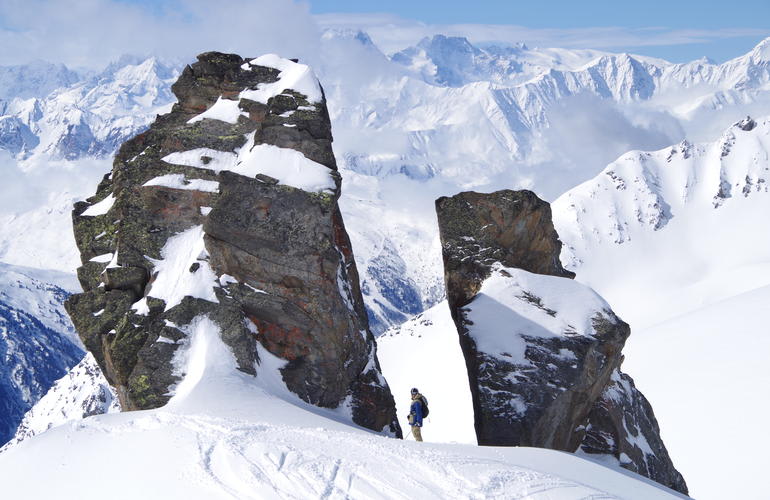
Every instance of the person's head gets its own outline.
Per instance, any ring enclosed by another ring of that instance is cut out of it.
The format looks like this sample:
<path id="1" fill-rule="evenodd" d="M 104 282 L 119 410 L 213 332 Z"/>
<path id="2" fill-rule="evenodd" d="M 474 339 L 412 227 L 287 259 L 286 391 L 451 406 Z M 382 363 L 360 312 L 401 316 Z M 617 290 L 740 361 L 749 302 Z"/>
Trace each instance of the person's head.
<path id="1" fill-rule="evenodd" d="M 417 388 L 413 388 L 412 387 L 411 392 L 412 397 L 414 397 L 419 394 L 419 392 Z"/>

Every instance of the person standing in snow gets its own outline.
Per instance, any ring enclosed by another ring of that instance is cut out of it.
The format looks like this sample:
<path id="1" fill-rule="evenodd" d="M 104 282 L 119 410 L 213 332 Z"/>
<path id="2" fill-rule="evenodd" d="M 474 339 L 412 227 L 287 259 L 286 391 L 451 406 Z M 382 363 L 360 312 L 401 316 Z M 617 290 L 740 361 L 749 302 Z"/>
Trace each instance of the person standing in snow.
<path id="1" fill-rule="evenodd" d="M 410 412 L 408 416 L 408 421 L 412 429 L 412 433 L 414 436 L 416 441 L 422 442 L 421 429 L 423 422 L 423 417 L 424 413 L 423 408 L 423 397 L 419 392 L 417 388 L 411 388 L 411 401 Z"/>

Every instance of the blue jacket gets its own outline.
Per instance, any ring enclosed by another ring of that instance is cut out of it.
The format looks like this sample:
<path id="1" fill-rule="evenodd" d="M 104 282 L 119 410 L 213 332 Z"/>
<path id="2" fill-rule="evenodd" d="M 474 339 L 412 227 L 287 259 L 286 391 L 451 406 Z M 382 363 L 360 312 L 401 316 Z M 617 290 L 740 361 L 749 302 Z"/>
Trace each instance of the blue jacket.
<path id="1" fill-rule="evenodd" d="M 410 408 L 410 414 L 413 418 L 411 424 L 412 426 L 416 426 L 421 427 L 423 423 L 423 412 L 422 405 L 419 399 L 412 401 Z"/>

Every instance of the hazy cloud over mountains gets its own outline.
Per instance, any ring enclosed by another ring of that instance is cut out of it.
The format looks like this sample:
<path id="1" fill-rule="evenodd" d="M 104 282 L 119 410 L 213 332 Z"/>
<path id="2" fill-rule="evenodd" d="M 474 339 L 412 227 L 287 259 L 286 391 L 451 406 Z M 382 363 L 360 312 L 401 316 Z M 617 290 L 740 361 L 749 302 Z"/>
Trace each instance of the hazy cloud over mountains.
<path id="1" fill-rule="evenodd" d="M 590 48 L 622 52 L 627 47 L 646 47 L 712 43 L 719 40 L 747 37 L 763 38 L 769 34 L 766 30 L 751 28 L 731 28 L 704 30 L 688 29 L 607 27 L 553 28 L 530 28 L 522 26 L 483 24 L 428 24 L 390 14 L 333 14 L 311 15 L 309 4 L 285 0 L 223 0 L 216 2 L 201 0 L 172 0 L 164 2 L 133 2 L 114 0 L 92 0 L 73 2 L 58 2 L 51 0 L 5 0 L 0 5 L 0 65 L 22 64 L 35 59 L 62 62 L 72 67 L 99 68 L 123 54 L 157 55 L 169 59 L 190 59 L 191 55 L 208 50 L 254 54 L 277 52 L 311 62 L 315 61 L 320 31 L 326 28 L 353 28 L 366 30 L 378 46 L 388 54 L 414 44 L 424 37 L 439 33 L 451 36 L 464 36 L 476 44 L 491 43 L 512 44 L 521 42 L 541 47 Z"/>

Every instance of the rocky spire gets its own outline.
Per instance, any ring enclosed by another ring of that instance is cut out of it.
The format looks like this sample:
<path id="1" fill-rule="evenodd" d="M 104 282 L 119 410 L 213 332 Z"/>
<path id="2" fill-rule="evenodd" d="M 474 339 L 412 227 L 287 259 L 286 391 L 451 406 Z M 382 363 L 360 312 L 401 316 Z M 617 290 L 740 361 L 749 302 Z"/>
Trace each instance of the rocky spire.
<path id="1" fill-rule="evenodd" d="M 185 326 L 205 315 L 219 326 L 222 340 L 231 348 L 240 370 L 259 377 L 258 345 L 287 362 L 280 372 L 288 388 L 309 403 L 328 408 L 349 405 L 354 422 L 371 429 L 399 434 L 393 399 L 379 369 L 374 338 L 369 331 L 352 250 L 337 203 L 341 186 L 331 145 L 332 133 L 323 91 L 309 67 L 271 55 L 249 60 L 233 54 L 211 52 L 198 55 L 198 62 L 186 68 L 172 88 L 178 100 L 169 114 L 159 116 L 148 130 L 123 144 L 95 196 L 76 205 L 72 217 L 83 264 L 77 272 L 85 293 L 72 296 L 66 306 L 81 337 L 118 393 L 122 407 L 128 410 L 158 407 L 166 403 L 180 375 L 172 363 L 177 350 L 187 342 Z"/>
<path id="2" fill-rule="evenodd" d="M 618 464 L 685 493 L 685 482 L 673 466 L 661 439 L 651 407 L 619 368 L 623 358 L 621 351 L 631 330 L 593 290 L 572 280 L 574 274 L 564 269 L 559 260 L 561 245 L 552 222 L 550 206 L 531 192 L 506 190 L 488 194 L 464 193 L 436 200 L 445 272 L 446 291 L 452 317 L 457 328 L 469 376 L 477 438 L 480 445 L 529 446 L 612 455 Z"/>

